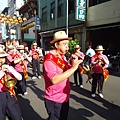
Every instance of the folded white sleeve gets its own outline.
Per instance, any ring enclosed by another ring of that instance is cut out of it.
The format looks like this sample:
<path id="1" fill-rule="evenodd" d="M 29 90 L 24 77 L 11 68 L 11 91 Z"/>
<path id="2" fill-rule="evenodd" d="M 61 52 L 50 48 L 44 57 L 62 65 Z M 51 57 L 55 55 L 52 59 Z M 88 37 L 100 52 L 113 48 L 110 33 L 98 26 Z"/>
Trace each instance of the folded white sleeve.
<path id="1" fill-rule="evenodd" d="M 18 72 L 11 66 L 9 66 L 8 69 L 9 72 L 13 74 L 16 79 L 20 81 L 21 79 L 22 81 L 22 75 Z"/>
<path id="2" fill-rule="evenodd" d="M 4 72 L 0 71 L 0 79 L 4 76 Z"/>

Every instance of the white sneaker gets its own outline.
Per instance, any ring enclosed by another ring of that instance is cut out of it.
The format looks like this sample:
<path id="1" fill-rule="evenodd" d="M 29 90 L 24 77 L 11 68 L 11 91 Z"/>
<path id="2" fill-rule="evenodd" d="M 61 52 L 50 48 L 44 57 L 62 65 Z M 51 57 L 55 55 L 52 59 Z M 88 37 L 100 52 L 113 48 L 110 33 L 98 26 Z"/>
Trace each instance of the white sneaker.
<path id="1" fill-rule="evenodd" d="M 80 85 L 80 88 L 83 88 L 83 85 Z"/>
<path id="2" fill-rule="evenodd" d="M 94 94 L 91 95 L 94 99 L 96 95 Z"/>
<path id="3" fill-rule="evenodd" d="M 24 95 L 27 95 L 29 93 L 25 92 Z"/>
<path id="4" fill-rule="evenodd" d="M 19 96 L 22 96 L 22 94 L 20 93 L 16 94 Z"/>
<path id="5" fill-rule="evenodd" d="M 78 86 L 75 84 L 73 84 L 73 86 Z"/>
<path id="6" fill-rule="evenodd" d="M 99 95 L 102 99 L 104 97 L 102 93 L 99 93 Z"/>
<path id="7" fill-rule="evenodd" d="M 32 79 L 37 79 L 37 77 L 35 76 L 33 76 Z"/>
<path id="8" fill-rule="evenodd" d="M 38 79 L 41 79 L 41 76 L 38 76 Z"/>

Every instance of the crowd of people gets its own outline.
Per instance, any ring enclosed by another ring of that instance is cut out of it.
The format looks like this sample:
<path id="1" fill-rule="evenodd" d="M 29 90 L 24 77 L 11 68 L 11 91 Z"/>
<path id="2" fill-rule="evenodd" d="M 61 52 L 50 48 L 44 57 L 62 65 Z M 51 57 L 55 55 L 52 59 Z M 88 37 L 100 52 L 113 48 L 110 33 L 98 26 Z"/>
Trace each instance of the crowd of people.
<path id="1" fill-rule="evenodd" d="M 85 71 L 88 70 L 93 71 L 91 75 L 93 79 L 91 84 L 91 97 L 95 98 L 97 85 L 98 85 L 98 95 L 103 99 L 103 95 L 102 90 L 104 81 L 108 79 L 108 74 L 109 76 L 108 70 L 106 69 L 109 63 L 107 56 L 103 54 L 103 50 L 104 50 L 102 45 L 98 45 L 95 50 L 95 51 L 89 46 L 88 50 L 84 53 L 80 51 L 81 47 L 78 45 L 75 46 L 75 50 L 73 54 L 71 55 L 70 56 L 69 61 L 71 62 L 68 62 L 65 56 L 66 53 L 69 49 L 69 40 L 73 39 L 69 37 L 68 36 L 65 32 L 66 31 L 59 31 L 55 33 L 53 38 L 55 38 L 50 42 L 54 47 L 55 48 L 45 55 L 43 65 L 44 71 L 45 91 L 44 95 L 45 101 L 45 105 L 47 112 L 49 116 L 48 120 L 67 120 L 68 113 L 69 109 L 70 86 L 69 76 L 70 77 L 73 73 L 74 75 L 74 86 L 79 85 L 82 89 L 83 87 L 83 81 L 82 74 L 86 72 L 88 76 L 89 71 Z M 86 62 L 84 62 L 84 60 L 87 55 L 89 65 L 90 69 L 86 69 Z M 79 82 L 78 84 L 77 75 L 79 76 Z"/>
<path id="2" fill-rule="evenodd" d="M 28 47 L 23 43 L 21 44 L 20 45 L 18 40 L 13 40 L 11 41 L 9 40 L 5 43 L 7 44 L 0 44 L 0 97 L 2 100 L 0 103 L 0 120 L 5 120 L 6 116 L 7 115 L 10 120 L 22 120 L 22 117 L 19 105 L 17 98 L 17 95 L 21 95 L 20 96 L 29 94 L 28 93 L 26 87 L 26 80 L 28 77 L 28 64 L 31 63 L 32 65 L 33 74 L 32 79 L 36 79 L 38 76 L 38 79 L 41 79 L 41 73 L 40 71 L 39 56 L 43 55 L 42 54 L 42 52 L 40 48 L 38 47 L 36 42 L 34 42 L 31 44 L 31 48 L 29 52 Z"/>
<path id="3" fill-rule="evenodd" d="M 84 74 L 88 75 L 89 71 L 92 71 L 91 96 L 93 99 L 96 95 L 96 91 L 97 87 L 98 84 L 98 95 L 102 98 L 104 97 L 102 92 L 104 81 L 108 79 L 109 74 L 106 68 L 108 67 L 109 61 L 106 55 L 103 54 L 104 49 L 102 45 L 98 45 L 94 51 L 90 45 L 85 53 L 81 52 L 81 47 L 78 45 L 74 46 L 74 53 L 71 54 L 68 61 L 65 56 L 67 51 L 69 50 L 69 42 L 72 38 L 68 37 L 68 35 L 64 32 L 66 31 L 59 31 L 54 33 L 53 40 L 50 41 L 51 45 L 53 45 L 54 49 L 49 51 L 44 57 L 43 66 L 43 74 L 45 85 L 44 95 L 45 107 L 48 114 L 48 120 L 67 120 L 69 108 L 70 88 L 70 82 L 69 78 L 73 73 L 74 77 L 74 82 L 73 86 L 80 86 L 80 88 L 83 88 L 83 81 L 82 74 Z M 13 40 L 12 42 L 8 41 L 7 40 L 6 45 L 0 45 L 0 98 L 3 98 L 2 102 L 0 102 L 0 120 L 4 120 L 6 115 L 12 119 L 13 120 L 22 120 L 22 117 L 19 105 L 17 99 L 16 94 L 19 95 L 27 95 L 28 93 L 26 87 L 26 80 L 28 77 L 28 73 L 27 69 L 29 63 L 32 63 L 32 70 L 33 74 L 32 79 L 41 79 L 40 62 L 40 57 L 43 53 L 35 41 L 31 45 L 31 49 L 29 50 L 27 46 L 23 44 L 19 44 L 19 40 Z M 85 61 L 86 57 L 87 56 L 88 66 L 89 64 L 90 69 L 86 70 L 87 66 Z M 9 79 L 11 80 L 13 85 L 9 85 Z M 79 78 L 76 77 L 79 76 Z M 9 107 L 12 106 L 14 107 Z"/>

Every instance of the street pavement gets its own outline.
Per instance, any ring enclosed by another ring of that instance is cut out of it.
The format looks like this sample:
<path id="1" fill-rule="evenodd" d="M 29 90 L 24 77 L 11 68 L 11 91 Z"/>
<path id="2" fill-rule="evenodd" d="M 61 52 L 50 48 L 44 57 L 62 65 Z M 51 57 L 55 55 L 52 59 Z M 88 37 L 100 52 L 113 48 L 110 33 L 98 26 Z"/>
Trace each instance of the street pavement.
<path id="1" fill-rule="evenodd" d="M 97 95 L 95 99 L 91 98 L 91 85 L 88 81 L 88 83 L 86 83 L 87 79 L 87 75 L 83 75 L 83 80 L 84 80 L 83 84 L 83 88 L 81 88 L 78 86 L 73 87 L 73 78 L 72 74 L 70 78 L 71 86 L 70 103 L 70 107 L 69 111 L 68 120 L 120 120 L 120 77 L 120 73 L 115 73 L 111 72 L 108 81 L 105 82 L 103 91 L 104 97 L 103 99 L 98 96 Z M 44 80 L 42 76 L 42 79 L 38 79 L 32 80 L 31 77 L 32 73 L 32 69 L 28 68 L 29 77 L 27 80 L 27 90 L 28 94 L 24 96 L 18 96 L 18 99 L 22 113 L 23 119 L 26 120 L 47 120 L 48 114 L 47 116 L 46 110 L 44 104 L 43 92 L 44 90 Z M 41 67 L 41 72 L 42 70 L 42 65 Z"/>

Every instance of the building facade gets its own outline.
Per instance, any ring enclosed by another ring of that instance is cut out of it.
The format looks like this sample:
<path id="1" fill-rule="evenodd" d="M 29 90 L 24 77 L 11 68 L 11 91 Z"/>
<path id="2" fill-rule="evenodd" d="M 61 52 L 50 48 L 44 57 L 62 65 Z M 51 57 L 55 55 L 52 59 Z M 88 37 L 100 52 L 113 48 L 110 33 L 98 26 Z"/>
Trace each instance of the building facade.
<path id="1" fill-rule="evenodd" d="M 22 24 L 21 29 L 21 37 L 22 41 L 27 43 L 29 47 L 30 47 L 30 46 L 33 41 L 37 41 L 39 46 L 40 46 L 40 42 L 38 32 L 36 29 L 36 19 L 38 16 L 38 7 L 37 0 L 28 0 L 26 1 L 25 1 L 23 6 L 19 9 L 19 14 L 22 14 L 26 19 L 27 17 L 27 21 L 26 22 Z"/>
<path id="2" fill-rule="evenodd" d="M 120 52 L 119 46 L 120 34 L 120 1 L 118 0 L 90 0 L 88 1 L 87 16 L 87 22 L 86 26 L 87 32 L 86 30 L 87 35 L 86 39 L 87 43 L 92 44 L 93 48 L 95 48 L 97 44 L 102 44 L 106 50 L 106 54 L 110 53 L 117 54 L 115 53 Z"/>
<path id="3" fill-rule="evenodd" d="M 19 17 L 20 15 L 18 11 L 19 8 L 24 4 L 23 0 L 8 0 L 8 8 L 9 6 L 8 12 L 8 16 L 9 14 L 12 18 L 14 16 Z M 19 23 L 19 25 L 14 24 L 10 24 L 9 27 L 10 35 L 9 35 L 11 39 L 19 39 L 20 40 L 21 39 L 20 28 L 21 27 Z"/>
<path id="4" fill-rule="evenodd" d="M 40 17 L 40 21 L 41 29 L 39 33 L 40 34 L 44 49 L 47 50 L 49 50 L 49 41 L 53 39 L 53 35 L 56 31 L 61 30 L 68 31 L 68 36 L 73 38 L 74 39 L 72 40 L 77 39 L 80 41 L 80 45 L 82 48 L 83 50 L 85 47 L 85 42 L 84 42 L 86 38 L 85 37 L 85 21 L 76 20 L 75 16 L 76 6 L 76 0 L 67 0 L 69 1 L 63 0 L 51 0 L 47 1 L 43 0 L 38 0 L 39 7 L 38 9 L 38 13 Z"/>
<path id="5" fill-rule="evenodd" d="M 35 40 L 35 34 L 33 30 L 35 29 L 32 27 L 36 26 L 34 24 L 35 19 L 31 18 L 35 16 L 32 15 L 34 14 L 27 11 L 29 10 L 30 12 L 31 8 L 30 9 L 31 1 L 33 2 L 32 6 L 33 4 L 34 6 L 34 1 L 36 0 L 28 0 L 30 1 L 24 0 L 8 0 L 8 7 L 9 5 L 8 13 L 14 21 L 14 23 L 13 24 L 9 24 L 9 27 L 10 35 L 9 35 L 11 40 L 14 39 L 18 39 L 21 45 L 22 42 L 27 42 L 28 40 L 28 44 L 32 44 L 29 42 L 33 42 L 31 41 Z M 30 16 L 27 14 L 30 13 Z M 16 18 L 16 19 L 13 18 L 17 17 Z M 28 5 L 27 3 L 28 1 Z M 29 4 L 30 3 L 30 6 Z M 20 21 L 22 22 L 19 22 Z"/>
<path id="6" fill-rule="evenodd" d="M 2 41 L 6 42 L 6 39 L 9 35 L 9 29 L 7 28 L 9 28 L 8 24 L 7 26 L 3 20 L 2 22 L 2 17 L 0 15 L 0 22 L 1 20 L 0 25 L 0 42 L 4 42 Z M 1 14 L 6 15 L 8 14 L 8 8 L 10 7 L 5 7 L 4 10 L 1 11 Z"/>
<path id="7" fill-rule="evenodd" d="M 120 37 L 120 4 L 119 0 L 49 0 L 50 1 L 42 0 L 26 0 L 23 5 L 21 1 L 21 5 L 22 5 L 19 9 L 19 14 L 21 14 L 29 20 L 22 24 L 21 28 L 25 28 L 31 23 L 35 25 L 35 26 L 29 28 L 25 30 L 20 30 L 21 34 L 22 41 L 28 42 L 28 43 L 33 41 L 34 40 L 38 41 L 39 46 L 42 46 L 45 50 L 49 50 L 50 42 L 53 38 L 53 34 L 57 31 L 59 30 L 63 30 L 67 32 L 69 37 L 72 37 L 74 41 L 74 39 L 78 39 L 80 42 L 80 46 L 82 47 L 82 51 L 85 52 L 87 46 L 91 44 L 94 49 L 98 44 L 102 44 L 103 46 L 106 50 L 105 52 L 111 52 L 115 53 L 119 51 L 119 44 L 118 44 Z M 83 21 L 76 19 L 76 12 L 77 4 L 75 4 L 79 1 L 80 3 L 81 4 L 86 3 L 86 17 L 85 21 Z M 40 24 L 36 27 L 36 19 L 38 15 Z M 11 11 L 10 14 L 14 14 L 14 7 L 12 8 L 10 7 Z M 7 1 L 11 1 L 13 0 L 9 0 Z"/>

